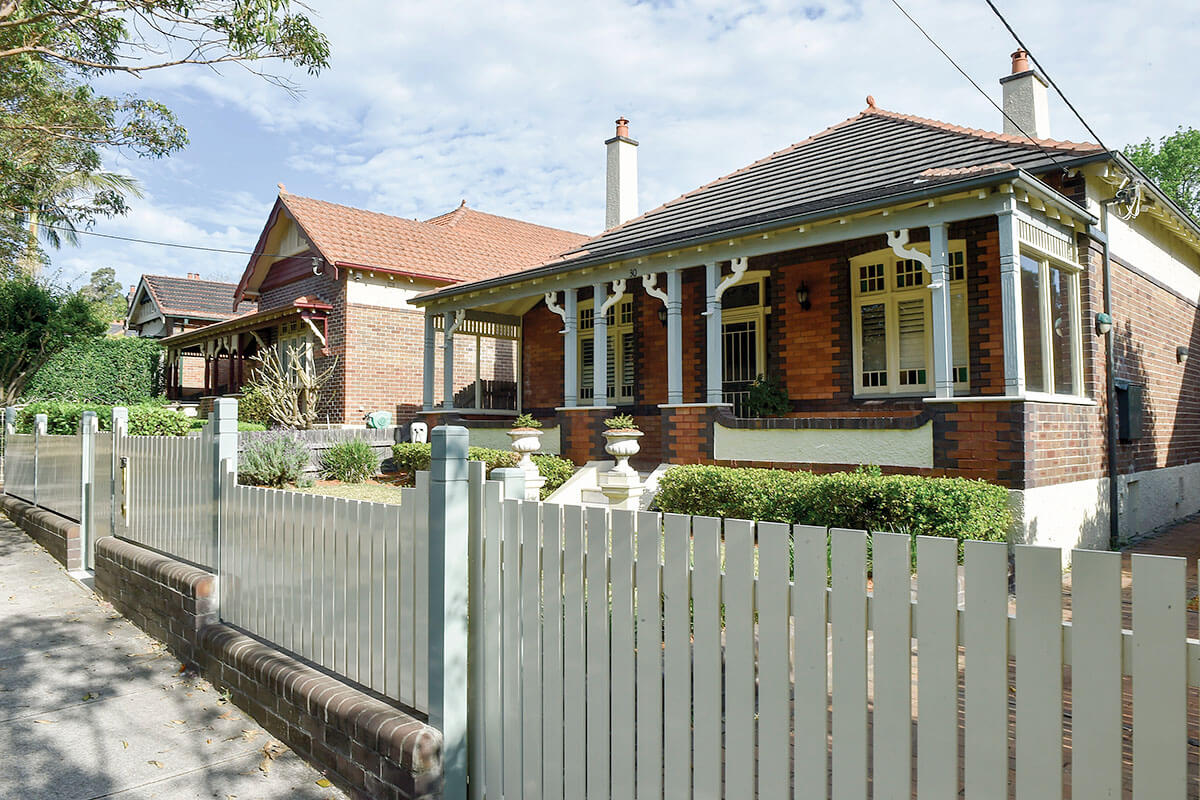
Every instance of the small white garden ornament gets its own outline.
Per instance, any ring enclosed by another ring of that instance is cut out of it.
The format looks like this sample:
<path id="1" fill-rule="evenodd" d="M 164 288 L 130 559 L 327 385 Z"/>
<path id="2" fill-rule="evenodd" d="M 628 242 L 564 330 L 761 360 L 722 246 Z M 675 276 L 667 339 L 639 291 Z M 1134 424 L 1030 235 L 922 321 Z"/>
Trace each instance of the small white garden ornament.
<path id="1" fill-rule="evenodd" d="M 540 500 L 540 491 L 545 482 L 531 456 L 541 450 L 541 438 L 543 434 L 540 423 L 529 414 L 521 414 L 516 420 L 513 428 L 507 432 L 511 441 L 511 449 L 521 456 L 517 466 L 525 472 L 526 500 Z"/>

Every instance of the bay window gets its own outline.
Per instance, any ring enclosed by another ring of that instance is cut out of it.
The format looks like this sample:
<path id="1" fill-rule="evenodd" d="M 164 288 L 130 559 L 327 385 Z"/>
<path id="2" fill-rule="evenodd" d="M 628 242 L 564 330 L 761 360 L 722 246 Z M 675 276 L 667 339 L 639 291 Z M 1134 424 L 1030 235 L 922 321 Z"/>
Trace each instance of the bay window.
<path id="1" fill-rule="evenodd" d="M 854 390 L 859 395 L 907 394 L 929 394 L 933 393 L 932 354 L 932 306 L 929 287 L 930 275 L 918 260 L 897 258 L 892 250 L 884 249 L 851 259 L 852 302 L 854 331 Z M 950 301 L 953 376 L 956 390 L 967 390 L 969 360 L 966 285 L 965 244 L 961 239 L 950 243 L 948 266 Z M 917 244 L 916 248 L 924 250 L 929 246 Z"/>
<path id="2" fill-rule="evenodd" d="M 1027 392 L 1069 395 L 1082 395 L 1081 351 L 1078 271 L 1058 264 L 1046 258 L 1022 252 L 1020 259 L 1020 277 L 1022 316 L 1021 324 L 1024 342 L 1025 386 Z"/>

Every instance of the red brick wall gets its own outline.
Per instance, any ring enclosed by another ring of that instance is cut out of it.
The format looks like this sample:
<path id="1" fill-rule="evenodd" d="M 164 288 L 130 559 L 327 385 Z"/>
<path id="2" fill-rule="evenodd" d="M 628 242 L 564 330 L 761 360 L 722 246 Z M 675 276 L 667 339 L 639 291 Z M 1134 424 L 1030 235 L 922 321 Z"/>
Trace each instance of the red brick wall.
<path id="1" fill-rule="evenodd" d="M 554 414 L 554 409 L 563 405 L 563 335 L 558 332 L 562 329 L 562 319 L 547 308 L 542 300 L 523 317 L 522 361 L 523 403 L 525 410 L 538 414 Z"/>
<path id="2" fill-rule="evenodd" d="M 968 296 L 969 366 L 970 393 L 974 395 L 1005 395 L 1002 303 L 1000 291 L 999 237 L 997 219 L 989 217 L 951 225 L 950 238 L 965 238 Z"/>
<path id="3" fill-rule="evenodd" d="M 347 418 L 345 371 L 346 350 L 345 289 L 344 281 L 334 280 L 329 273 L 320 276 L 310 275 L 294 282 L 265 291 L 259 299 L 260 311 L 289 305 L 299 296 L 314 296 L 334 307 L 328 314 L 326 334 L 328 353 L 323 356 L 317 343 L 314 364 L 316 371 L 320 373 L 337 363 L 327 385 L 318 398 L 318 419 L 336 424 L 361 421 Z"/>

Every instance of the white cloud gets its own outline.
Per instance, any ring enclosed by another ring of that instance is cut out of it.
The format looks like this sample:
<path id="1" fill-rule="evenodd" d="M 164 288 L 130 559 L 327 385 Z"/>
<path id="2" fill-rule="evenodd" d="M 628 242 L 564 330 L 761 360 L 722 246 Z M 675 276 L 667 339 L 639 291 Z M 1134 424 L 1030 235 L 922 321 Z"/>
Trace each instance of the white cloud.
<path id="1" fill-rule="evenodd" d="M 129 167 L 155 190 L 128 219 L 105 224 L 102 230 L 246 249 L 255 242 L 278 178 L 260 179 L 263 172 L 286 178 L 291 190 L 410 217 L 427 217 L 454 207 L 464 196 L 475 208 L 593 233 L 603 215 L 603 146 L 617 114 L 629 115 L 640 149 L 641 206 L 647 209 L 860 111 L 869 92 L 886 108 L 987 128 L 998 128 L 998 114 L 886 0 L 838 0 L 800 5 L 772 0 L 731 6 L 728 2 L 563 3 L 559 0 L 415 3 L 322 0 L 314 5 L 333 48 L 333 67 L 316 79 L 293 74 L 306 90 L 299 101 L 241 70 L 160 72 L 137 86 L 148 94 L 221 113 L 255 131 L 253 144 L 280 143 L 243 171 L 212 168 L 219 151 L 234 162 L 249 143 L 211 130 L 165 169 L 139 162 Z M 1009 0 L 1004 9 L 1026 42 L 1111 147 L 1170 132 L 1177 124 L 1197 123 L 1197 102 L 1191 88 L 1200 40 L 1189 0 L 1165 0 L 1131 24 L 1129 3 L 1101 0 L 1087 4 Z M 947 0 L 908 0 L 904 5 L 995 99 L 1014 44 L 984 4 Z M 86 251 L 59 259 L 64 267 L 118 259 L 124 276 L 143 271 L 241 272 L 239 259 L 88 243 Z M 1058 138 L 1087 138 L 1062 102 L 1053 103 L 1051 125 Z"/>

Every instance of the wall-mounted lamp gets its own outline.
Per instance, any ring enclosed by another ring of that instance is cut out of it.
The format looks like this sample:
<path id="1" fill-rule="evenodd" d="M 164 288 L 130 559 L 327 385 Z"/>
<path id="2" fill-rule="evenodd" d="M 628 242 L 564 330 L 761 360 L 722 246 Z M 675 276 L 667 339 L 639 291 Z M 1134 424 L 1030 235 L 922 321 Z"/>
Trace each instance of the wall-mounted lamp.
<path id="1" fill-rule="evenodd" d="M 665 325 L 667 320 L 667 311 L 665 306 L 660 306 L 657 312 L 657 316 L 660 323 L 661 324 Z"/>
<path id="2" fill-rule="evenodd" d="M 806 311 L 811 308 L 811 303 L 809 297 L 809 291 L 806 283 L 802 282 L 796 292 L 796 299 L 801 309 Z"/>
<path id="3" fill-rule="evenodd" d="M 1189 354 L 1189 348 L 1186 346 L 1177 346 L 1176 351 L 1177 362 L 1182 364 L 1187 361 Z"/>
<path id="4" fill-rule="evenodd" d="M 1112 329 L 1112 316 L 1106 313 L 1102 312 L 1096 314 L 1095 321 L 1095 327 L 1098 335 L 1107 335 Z"/>

